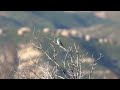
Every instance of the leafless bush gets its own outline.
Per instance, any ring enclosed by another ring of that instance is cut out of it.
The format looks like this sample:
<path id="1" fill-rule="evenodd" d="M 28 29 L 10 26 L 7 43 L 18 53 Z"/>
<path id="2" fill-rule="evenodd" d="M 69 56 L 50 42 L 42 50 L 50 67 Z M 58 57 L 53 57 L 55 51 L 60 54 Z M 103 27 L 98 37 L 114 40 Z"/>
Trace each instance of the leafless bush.
<path id="1" fill-rule="evenodd" d="M 46 38 L 51 42 L 48 42 L 49 46 L 52 50 L 52 52 L 49 51 L 44 49 L 41 43 L 38 39 L 39 38 L 35 36 L 34 31 L 33 33 L 34 39 L 30 41 L 32 45 L 33 45 L 36 50 L 40 50 L 42 52 L 42 56 L 44 56 L 49 60 L 46 62 L 43 61 L 45 60 L 40 60 L 43 58 L 39 57 L 38 57 L 33 60 L 34 59 L 29 59 L 33 64 L 30 66 L 22 68 L 19 69 L 17 73 L 16 71 L 16 78 L 23 79 L 82 79 L 86 78 L 88 79 L 92 79 L 92 75 L 96 65 L 97 65 L 97 62 L 104 56 L 101 53 L 97 60 L 93 60 L 88 66 L 88 70 L 83 69 L 83 63 L 88 55 L 88 53 L 82 55 L 79 53 L 80 49 L 79 46 L 74 43 L 73 46 L 68 46 L 68 49 L 65 48 L 61 46 L 56 43 L 56 39 Z M 57 61 L 58 61 L 57 55 L 58 57 L 59 55 L 59 51 L 57 51 L 56 47 L 58 47 L 62 49 L 65 54 L 65 56 L 62 56 L 61 60 L 62 64 L 61 66 Z M 92 58 L 94 58 L 93 56 L 92 54 Z"/>
<path id="2" fill-rule="evenodd" d="M 52 48 L 53 52 L 54 53 L 49 52 L 48 50 L 44 50 L 42 45 L 41 42 L 40 43 L 38 39 L 35 35 L 33 31 L 34 41 L 30 41 L 31 43 L 35 48 L 36 49 L 42 51 L 44 57 L 44 54 L 48 59 L 49 62 L 52 62 L 53 65 L 52 65 L 49 63 L 44 62 L 43 64 L 43 61 L 40 65 L 40 63 L 36 63 L 36 61 L 38 61 L 42 58 L 38 58 L 34 61 L 30 59 L 31 62 L 33 63 L 34 69 L 32 68 L 33 69 L 29 68 L 27 68 L 25 69 L 29 71 L 28 72 L 23 70 L 22 71 L 21 73 L 17 73 L 19 77 L 20 78 L 31 79 L 29 78 L 44 79 L 84 79 L 86 77 L 89 79 L 93 78 L 92 77 L 92 75 L 96 65 L 97 65 L 97 61 L 98 61 L 104 56 L 100 53 L 99 59 L 95 60 L 88 65 L 89 69 L 89 70 L 86 71 L 88 72 L 84 72 L 83 68 L 82 67 L 84 60 L 85 62 L 85 57 L 87 57 L 88 53 L 81 55 L 80 56 L 79 50 L 80 52 L 79 46 L 77 46 L 74 42 L 74 45 L 73 46 L 69 46 L 68 49 L 65 48 L 57 44 L 55 38 L 54 40 L 50 38 L 47 39 L 50 41 L 49 46 Z M 66 54 L 65 55 L 61 61 L 62 61 L 63 67 L 57 62 L 57 56 L 59 56 L 59 51 L 56 50 L 56 46 L 61 48 Z M 37 45 L 34 43 L 35 42 L 37 43 Z M 94 58 L 93 56 L 92 54 L 92 58 Z"/>

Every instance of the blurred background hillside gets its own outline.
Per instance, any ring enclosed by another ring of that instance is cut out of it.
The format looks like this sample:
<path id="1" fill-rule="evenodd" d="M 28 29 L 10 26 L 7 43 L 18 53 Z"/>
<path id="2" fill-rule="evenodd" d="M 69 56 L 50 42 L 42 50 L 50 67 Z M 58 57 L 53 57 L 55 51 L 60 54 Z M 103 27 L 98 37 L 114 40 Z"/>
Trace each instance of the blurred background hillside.
<path id="1" fill-rule="evenodd" d="M 49 48 L 48 43 L 49 41 L 45 38 L 51 38 L 60 37 L 66 49 L 68 46 L 72 46 L 74 42 L 81 47 L 80 48 L 80 53 L 83 54 L 88 53 L 89 56 L 85 58 L 87 62 L 86 63 L 92 62 L 90 61 L 96 59 L 97 59 L 100 52 L 101 53 L 105 56 L 98 62 L 96 69 L 94 78 L 108 78 L 112 79 L 116 78 L 120 78 L 120 26 L 120 12 L 118 11 L 0 11 L 0 51 L 2 51 L 2 44 L 11 40 L 17 45 L 18 54 L 20 55 L 22 61 L 19 62 L 21 62 L 19 66 L 19 68 L 24 67 L 30 65 L 29 58 L 35 59 L 34 58 L 40 56 L 46 60 L 46 58 L 42 57 L 42 52 L 33 48 L 30 41 L 34 39 L 33 32 L 34 31 L 35 31 L 35 35 L 38 39 L 38 42 L 41 41 L 45 49 Z M 58 62 L 61 63 L 61 59 L 64 54 L 65 53 L 58 48 L 61 54 L 59 58 L 58 57 Z M 88 57 L 93 54 L 94 58 Z M 53 51 L 49 51 L 50 53 Z"/>

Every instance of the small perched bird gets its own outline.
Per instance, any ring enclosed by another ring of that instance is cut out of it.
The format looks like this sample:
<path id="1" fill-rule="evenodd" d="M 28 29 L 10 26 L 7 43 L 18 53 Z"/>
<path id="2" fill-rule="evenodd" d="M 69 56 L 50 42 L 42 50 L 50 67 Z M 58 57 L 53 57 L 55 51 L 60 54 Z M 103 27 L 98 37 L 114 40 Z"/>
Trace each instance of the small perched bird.
<path id="1" fill-rule="evenodd" d="M 60 39 L 61 38 L 57 38 L 57 44 L 63 47 L 64 47 Z"/>

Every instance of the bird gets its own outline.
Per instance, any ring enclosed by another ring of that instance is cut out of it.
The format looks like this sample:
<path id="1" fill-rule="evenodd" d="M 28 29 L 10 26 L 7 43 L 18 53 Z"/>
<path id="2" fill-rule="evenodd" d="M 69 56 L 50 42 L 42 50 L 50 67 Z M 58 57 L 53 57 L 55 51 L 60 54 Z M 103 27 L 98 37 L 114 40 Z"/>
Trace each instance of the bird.
<path id="1" fill-rule="evenodd" d="M 59 46 L 64 47 L 62 42 L 61 42 L 60 38 L 57 38 L 57 43 Z"/>

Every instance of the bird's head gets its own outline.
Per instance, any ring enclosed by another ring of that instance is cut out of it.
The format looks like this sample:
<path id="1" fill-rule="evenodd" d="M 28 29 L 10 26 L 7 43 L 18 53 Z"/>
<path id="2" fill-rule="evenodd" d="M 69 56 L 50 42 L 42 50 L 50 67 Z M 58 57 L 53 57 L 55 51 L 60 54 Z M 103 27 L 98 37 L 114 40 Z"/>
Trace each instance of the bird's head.
<path id="1" fill-rule="evenodd" d="M 60 38 L 57 38 L 58 41 L 60 41 Z"/>

